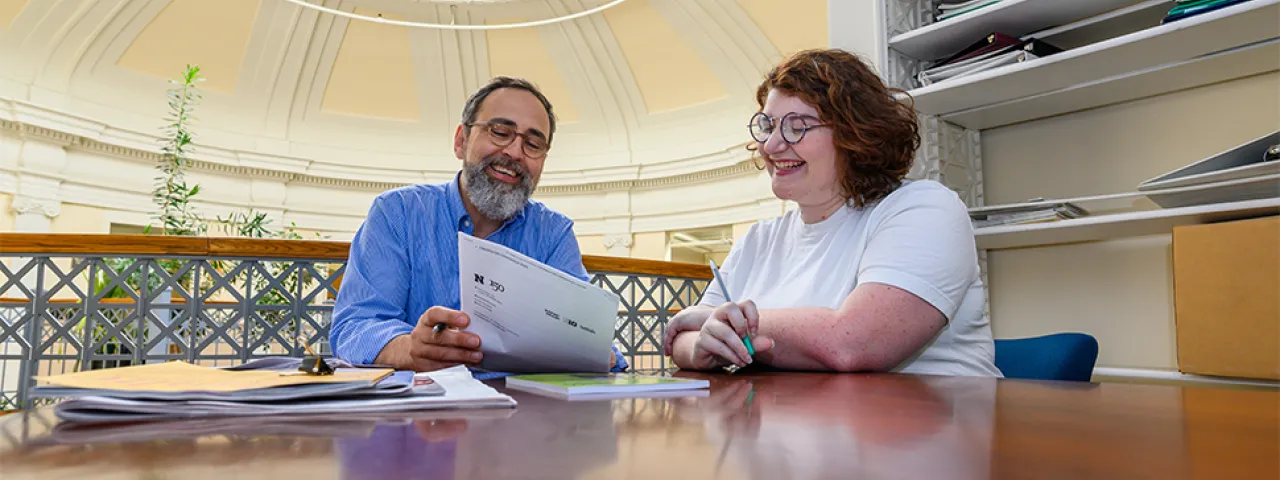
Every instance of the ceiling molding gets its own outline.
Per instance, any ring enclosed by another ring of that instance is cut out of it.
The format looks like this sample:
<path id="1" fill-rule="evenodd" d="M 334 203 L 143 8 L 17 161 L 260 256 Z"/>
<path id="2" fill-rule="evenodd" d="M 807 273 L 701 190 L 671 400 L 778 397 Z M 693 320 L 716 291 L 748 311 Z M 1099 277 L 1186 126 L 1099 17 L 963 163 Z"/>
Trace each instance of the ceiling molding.
<path id="1" fill-rule="evenodd" d="M 66 147 L 76 144 L 82 137 L 57 130 L 29 124 L 14 122 L 5 122 L 5 127 L 14 127 L 18 133 L 19 138 L 33 138 L 64 147 Z"/>
<path id="2" fill-rule="evenodd" d="M 570 194 L 596 192 L 623 191 L 634 189 L 659 188 L 759 173 L 749 158 L 727 166 L 692 172 L 648 178 L 542 186 L 538 188 L 538 194 Z M 384 191 L 421 182 L 391 182 L 341 178 L 246 165 L 238 165 L 196 158 L 190 161 L 190 169 L 231 176 L 275 179 L 286 183 L 309 184 L 372 192 Z M 81 150 L 144 163 L 153 163 L 161 157 L 158 151 L 114 144 L 76 134 L 42 126 L 29 124 L 19 120 L 0 120 L 0 131 L 12 131 L 20 138 L 37 137 L 73 150 Z M 420 178 L 453 176 L 451 172 L 420 172 L 405 172 L 405 177 Z M 243 160 L 254 155 L 241 154 L 234 157 Z M 258 155 L 264 159 L 270 157 Z"/>
<path id="3" fill-rule="evenodd" d="M 446 169 L 422 169 L 382 168 L 334 163 L 290 154 L 265 153 L 236 148 L 227 148 L 197 143 L 191 156 L 194 160 L 234 167 L 251 167 L 346 181 L 356 179 L 371 185 L 400 185 L 427 179 L 450 177 L 457 171 L 451 166 Z M 621 181 L 644 181 L 691 175 L 740 163 L 750 158 L 750 154 L 738 145 L 667 161 L 622 165 L 607 165 L 583 169 L 545 170 L 543 180 L 546 187 L 570 187 Z M 84 138 L 76 142 L 88 145 L 101 145 L 106 152 L 109 145 L 148 152 L 157 152 L 162 138 L 157 135 L 113 127 L 103 122 L 42 107 L 21 101 L 0 97 L 0 120 L 8 120 L 16 124 L 36 126 Z M 266 151 L 287 152 L 295 143 L 281 142 Z"/>

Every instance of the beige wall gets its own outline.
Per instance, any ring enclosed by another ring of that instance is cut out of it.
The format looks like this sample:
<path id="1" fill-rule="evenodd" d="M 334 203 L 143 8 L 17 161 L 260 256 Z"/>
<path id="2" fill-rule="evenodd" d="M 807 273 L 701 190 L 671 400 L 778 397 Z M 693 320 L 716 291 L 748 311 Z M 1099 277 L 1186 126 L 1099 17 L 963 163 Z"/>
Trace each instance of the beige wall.
<path id="1" fill-rule="evenodd" d="M 1172 368 L 1176 365 L 1169 235 L 1055 247 L 1023 249 L 993 252 L 988 256 L 993 328 L 996 338 L 1018 338 L 1065 331 L 1079 331 L 1095 336 L 1100 344 L 1099 365 L 1141 368 Z"/>
<path id="2" fill-rule="evenodd" d="M 1079 113 L 990 130 L 982 132 L 985 189 L 987 204 L 1014 202 L 1033 197 L 1057 197 L 1133 191 L 1140 182 L 1267 133 L 1280 126 L 1280 74 L 1269 74 Z M 988 264 L 993 328 L 997 338 L 1020 337 L 1063 331 L 1081 331 L 1095 336 L 1100 342 L 1099 366 L 1176 369 L 1169 234 L 1156 236 L 1063 246 L 991 251 Z M 1114 207 L 1156 208 L 1145 199 Z"/>
<path id="3" fill-rule="evenodd" d="M 11 207 L 13 195 L 5 193 L 0 193 L 0 232 L 13 232 L 15 228 L 15 217 Z"/>
<path id="4" fill-rule="evenodd" d="M 672 249 L 670 255 L 670 261 L 675 262 L 698 264 L 702 264 L 706 262 L 706 257 L 703 253 L 691 250 L 691 249 L 680 248 L 678 249 Z"/>
<path id="5" fill-rule="evenodd" d="M 581 253 L 584 255 L 608 255 L 608 252 L 604 245 L 604 235 L 579 235 L 577 239 Z"/>
<path id="6" fill-rule="evenodd" d="M 51 232 L 56 233 L 109 233 L 109 226 L 105 219 L 105 211 L 100 208 L 82 205 L 63 203 L 59 215 L 51 220 Z"/>
<path id="7" fill-rule="evenodd" d="M 1069 115 L 984 131 L 982 137 L 984 191 L 987 204 L 1011 203 L 1037 197 L 1058 197 L 1134 191 L 1140 182 L 1273 131 L 1280 124 L 1280 74 L 1273 73 Z"/>
<path id="8" fill-rule="evenodd" d="M 666 232 L 642 232 L 634 234 L 631 252 L 631 257 L 656 260 L 662 260 L 666 259 L 667 251 L 667 236 Z"/>

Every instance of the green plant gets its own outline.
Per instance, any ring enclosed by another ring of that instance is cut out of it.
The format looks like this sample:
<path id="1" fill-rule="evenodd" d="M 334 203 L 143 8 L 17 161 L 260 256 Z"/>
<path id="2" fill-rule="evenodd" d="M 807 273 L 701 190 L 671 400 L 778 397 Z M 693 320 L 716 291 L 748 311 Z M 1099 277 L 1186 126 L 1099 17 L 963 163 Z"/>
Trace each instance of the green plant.
<path id="1" fill-rule="evenodd" d="M 161 141 L 161 154 L 155 166 L 157 172 L 152 197 L 156 210 L 154 217 L 160 234 L 170 236 L 198 236 L 208 233 L 208 223 L 194 207 L 193 200 L 200 192 L 199 184 L 187 185 L 184 172 L 190 167 L 193 150 L 195 110 L 202 98 L 197 85 L 205 80 L 198 66 L 188 64 L 178 79 L 168 81 L 172 86 L 167 92 L 169 111 L 165 118 L 164 135 Z M 279 230 L 272 229 L 269 214 L 251 209 L 234 211 L 225 217 L 215 217 L 223 234 L 252 238 L 302 239 L 294 224 Z M 153 272 L 143 277 L 141 269 L 121 279 L 125 285 L 112 285 L 107 275 L 101 271 L 92 281 L 92 295 L 102 294 L 103 298 L 128 298 L 125 286 L 140 294 L 144 281 L 150 295 L 160 294 L 161 276 Z M 267 291 L 256 301 L 257 305 L 288 305 L 291 299 L 282 292 L 295 293 L 301 286 L 310 284 L 315 278 L 307 271 L 293 271 L 277 282 L 280 288 Z M 247 271 L 226 282 L 231 285 L 242 285 L 256 292 L 264 292 L 270 283 L 261 275 L 253 275 Z M 104 266 L 120 274 L 133 266 L 134 258 L 103 258 Z M 291 267 L 292 262 L 264 261 L 263 266 L 269 276 L 280 277 Z M 177 272 L 187 261 L 178 259 L 157 259 L 158 266 L 170 274 Z M 291 312 L 269 309 L 260 313 L 269 322 L 286 321 Z M 222 275 L 231 268 L 229 261 L 213 260 L 209 264 Z M 193 275 L 189 272 L 177 280 L 189 293 L 193 291 Z M 315 265 L 322 276 L 329 273 L 325 265 Z M 262 330 L 262 326 L 247 326 L 257 335 Z M 205 285 L 212 285 L 211 272 L 207 272 Z M 147 225 L 143 234 L 152 234 L 153 225 Z M 109 341 L 102 347 L 108 351 L 114 341 Z M 100 338 L 103 332 L 95 332 L 95 338 Z M 104 351 L 98 353 L 119 353 Z"/>
<path id="2" fill-rule="evenodd" d="M 160 224 L 163 235 L 188 236 L 204 235 L 208 226 L 191 203 L 200 190 L 200 185 L 188 185 L 185 179 L 185 170 L 189 166 L 193 136 L 191 126 L 195 119 L 194 111 L 201 98 L 197 85 L 204 80 L 197 65 L 187 65 L 177 80 L 168 80 L 173 87 L 167 90 L 169 112 L 165 118 L 167 124 L 161 129 L 166 133 L 161 141 L 161 154 L 156 163 L 157 174 L 151 198 L 156 207 L 155 220 Z M 104 265 L 121 273 L 136 261 L 129 258 L 104 258 Z M 139 270 L 125 278 L 124 283 L 138 292 L 143 281 L 143 274 Z M 166 272 L 173 273 L 182 267 L 182 260 L 161 259 L 157 262 Z M 103 292 L 111 281 L 101 271 L 93 281 L 93 293 Z M 146 275 L 147 291 L 154 293 L 162 285 L 159 275 Z M 104 298 L 124 298 L 128 296 L 122 287 L 118 285 L 103 293 Z M 191 275 L 187 273 L 178 282 L 183 285 L 190 285 Z M 146 225 L 143 234 L 150 234 L 154 225 Z"/>
<path id="3" fill-rule="evenodd" d="M 162 154 L 158 160 L 157 166 L 158 172 L 152 198 L 158 209 L 156 219 L 162 226 L 165 235 L 195 236 L 204 234 L 207 228 L 203 220 L 191 204 L 191 199 L 199 193 L 200 185 L 187 186 L 184 173 L 190 162 L 190 150 L 193 137 L 190 127 L 195 118 L 193 112 L 201 97 L 196 85 L 204 81 L 198 66 L 188 65 L 178 80 L 169 80 L 174 87 L 167 91 L 170 112 L 166 118 L 168 124 L 163 128 L 166 134 L 162 142 Z M 149 233 L 152 226 L 148 225 L 144 231 Z"/>

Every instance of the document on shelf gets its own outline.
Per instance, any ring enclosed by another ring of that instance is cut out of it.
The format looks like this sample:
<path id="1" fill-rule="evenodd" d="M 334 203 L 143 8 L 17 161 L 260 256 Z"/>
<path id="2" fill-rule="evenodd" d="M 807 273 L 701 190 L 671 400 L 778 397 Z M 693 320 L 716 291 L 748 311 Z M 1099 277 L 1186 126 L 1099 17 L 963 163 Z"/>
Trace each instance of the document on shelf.
<path id="1" fill-rule="evenodd" d="M 459 232 L 459 263 L 461 308 L 472 320 L 467 330 L 480 336 L 483 360 L 479 367 L 489 371 L 525 373 L 608 372 L 613 362 L 611 347 L 618 312 L 619 296 L 590 284 L 502 245 Z"/>

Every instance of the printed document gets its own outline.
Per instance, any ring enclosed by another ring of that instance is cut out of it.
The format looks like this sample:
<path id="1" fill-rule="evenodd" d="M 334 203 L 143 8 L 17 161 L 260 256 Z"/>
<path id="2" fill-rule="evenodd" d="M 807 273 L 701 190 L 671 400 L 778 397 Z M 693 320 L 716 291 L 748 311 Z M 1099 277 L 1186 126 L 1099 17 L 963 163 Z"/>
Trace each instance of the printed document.
<path id="1" fill-rule="evenodd" d="M 459 263 L 461 308 L 472 320 L 467 330 L 480 335 L 483 360 L 479 368 L 501 372 L 608 372 L 612 365 L 611 344 L 618 312 L 619 296 L 583 281 L 504 246 L 459 232 Z"/>

